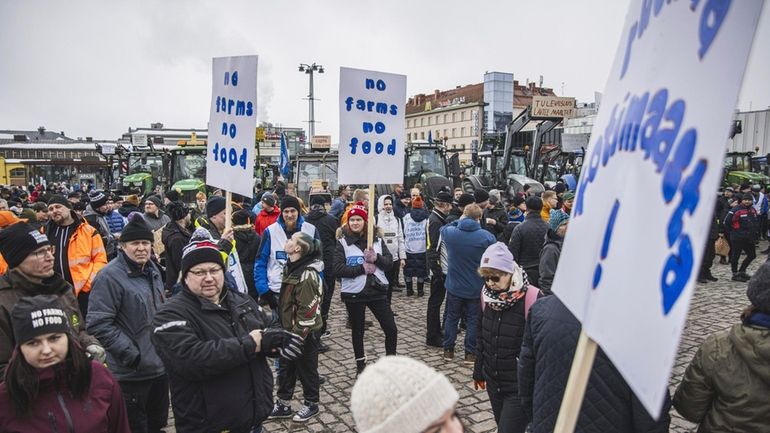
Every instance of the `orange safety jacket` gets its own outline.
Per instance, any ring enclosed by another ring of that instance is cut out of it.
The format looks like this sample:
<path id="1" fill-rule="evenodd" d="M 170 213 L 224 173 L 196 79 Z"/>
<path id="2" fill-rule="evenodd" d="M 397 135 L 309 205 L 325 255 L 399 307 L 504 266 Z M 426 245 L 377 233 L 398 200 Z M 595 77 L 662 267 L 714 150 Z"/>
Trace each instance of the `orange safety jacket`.
<path id="1" fill-rule="evenodd" d="M 102 269 L 107 263 L 107 258 L 102 238 L 96 229 L 88 224 L 85 220 L 81 220 L 81 222 L 71 235 L 68 244 L 67 259 L 75 295 L 78 296 L 80 292 L 90 292 L 93 280 L 98 271 Z"/>
<path id="2" fill-rule="evenodd" d="M 8 268 L 7 262 L 4 259 L 1 253 L 0 256 L 0 276 L 4 275 L 7 272 Z"/>

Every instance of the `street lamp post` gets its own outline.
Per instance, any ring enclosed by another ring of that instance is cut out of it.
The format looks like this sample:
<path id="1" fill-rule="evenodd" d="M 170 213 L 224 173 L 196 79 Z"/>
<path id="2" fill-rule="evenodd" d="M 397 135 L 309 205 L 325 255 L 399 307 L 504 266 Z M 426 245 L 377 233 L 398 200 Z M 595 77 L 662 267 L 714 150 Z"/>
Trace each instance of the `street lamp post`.
<path id="1" fill-rule="evenodd" d="M 313 62 L 312 64 L 300 64 L 298 70 L 309 75 L 309 92 L 308 96 L 309 106 L 309 136 L 306 143 L 310 141 L 315 134 L 314 102 L 314 89 L 313 80 L 314 72 L 324 73 L 324 67 Z"/>

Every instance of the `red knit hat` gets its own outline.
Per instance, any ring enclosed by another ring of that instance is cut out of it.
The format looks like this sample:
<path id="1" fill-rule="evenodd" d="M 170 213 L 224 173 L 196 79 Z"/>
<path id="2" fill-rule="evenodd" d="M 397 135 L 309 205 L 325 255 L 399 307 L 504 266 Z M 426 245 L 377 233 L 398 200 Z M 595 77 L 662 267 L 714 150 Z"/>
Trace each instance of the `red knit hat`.
<path id="1" fill-rule="evenodd" d="M 350 208 L 347 215 L 349 220 L 352 216 L 358 216 L 362 218 L 364 222 L 368 222 L 368 214 L 366 210 L 365 204 L 362 202 L 356 202 L 356 204 Z"/>

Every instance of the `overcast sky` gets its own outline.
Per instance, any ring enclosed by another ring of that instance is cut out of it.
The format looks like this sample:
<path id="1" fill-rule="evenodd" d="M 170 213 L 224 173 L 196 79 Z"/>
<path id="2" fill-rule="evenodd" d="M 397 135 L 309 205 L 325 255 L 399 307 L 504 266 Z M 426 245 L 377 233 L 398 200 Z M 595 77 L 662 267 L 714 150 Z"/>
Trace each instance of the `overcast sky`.
<path id="1" fill-rule="evenodd" d="M 152 121 L 176 128 L 206 128 L 211 94 L 211 57 L 259 54 L 258 120 L 284 125 L 306 127 L 308 78 L 297 70 L 298 64 L 317 62 L 327 69 L 315 79 L 317 134 L 331 134 L 337 142 L 339 66 L 344 66 L 406 74 L 408 95 L 482 82 L 484 71 L 512 72 L 519 82 L 544 76 L 544 86 L 587 103 L 593 100 L 593 91 L 602 91 L 618 44 L 628 6 L 628 0 L 548 0 L 532 1 L 402 0 L 380 1 L 360 0 L 208 1 L 175 0 L 153 1 L 22 1 L 0 0 L 0 129 L 34 129 L 40 126 L 65 132 L 69 137 L 92 136 L 98 139 L 116 139 L 130 127 L 148 126 Z M 744 110 L 770 107 L 770 6 L 764 7 L 738 106 Z"/>

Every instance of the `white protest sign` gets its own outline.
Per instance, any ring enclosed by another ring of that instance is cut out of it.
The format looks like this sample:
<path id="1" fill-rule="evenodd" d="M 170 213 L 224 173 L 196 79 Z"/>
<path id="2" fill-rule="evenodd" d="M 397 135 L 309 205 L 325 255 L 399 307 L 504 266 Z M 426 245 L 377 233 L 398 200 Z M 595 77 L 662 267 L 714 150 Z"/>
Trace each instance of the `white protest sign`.
<path id="1" fill-rule="evenodd" d="M 218 188 L 250 197 L 253 193 L 255 149 L 254 136 L 256 125 L 257 99 L 257 56 L 213 58 L 212 95 L 210 113 L 206 162 L 206 184 Z"/>
<path id="2" fill-rule="evenodd" d="M 605 351 L 653 417 L 660 413 L 707 237 L 723 167 L 724 147 L 761 8 L 762 0 L 673 2 L 633 0 L 587 151 L 553 290 L 582 323 L 586 333 Z"/>
<path id="3" fill-rule="evenodd" d="M 403 182 L 404 162 L 405 128 L 406 76 L 380 72 L 347 68 L 341 67 L 340 72 L 340 133 L 338 182 L 342 184 L 394 184 Z"/>

